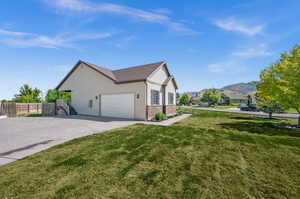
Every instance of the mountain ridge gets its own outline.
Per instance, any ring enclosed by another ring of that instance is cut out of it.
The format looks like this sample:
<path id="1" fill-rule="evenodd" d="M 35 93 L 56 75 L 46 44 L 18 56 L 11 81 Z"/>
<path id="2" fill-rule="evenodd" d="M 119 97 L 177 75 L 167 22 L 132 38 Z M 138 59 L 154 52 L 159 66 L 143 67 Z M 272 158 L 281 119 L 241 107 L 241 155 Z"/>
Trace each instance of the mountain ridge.
<path id="1" fill-rule="evenodd" d="M 256 92 L 256 86 L 258 82 L 259 81 L 250 81 L 252 82 L 244 83 L 238 83 L 225 86 L 220 89 L 223 90 L 228 90 L 237 92 L 245 95 L 251 93 Z"/>
<path id="2" fill-rule="evenodd" d="M 225 86 L 219 89 L 216 90 L 218 90 L 222 93 L 227 94 L 233 97 L 241 98 L 245 98 L 248 94 L 253 95 L 256 91 L 256 86 L 258 82 L 259 81 L 250 81 L 252 82 L 244 83 L 244 82 L 232 84 Z M 203 89 L 198 92 L 194 91 L 190 92 L 186 92 L 192 97 L 198 97 L 202 96 L 206 89 Z"/>

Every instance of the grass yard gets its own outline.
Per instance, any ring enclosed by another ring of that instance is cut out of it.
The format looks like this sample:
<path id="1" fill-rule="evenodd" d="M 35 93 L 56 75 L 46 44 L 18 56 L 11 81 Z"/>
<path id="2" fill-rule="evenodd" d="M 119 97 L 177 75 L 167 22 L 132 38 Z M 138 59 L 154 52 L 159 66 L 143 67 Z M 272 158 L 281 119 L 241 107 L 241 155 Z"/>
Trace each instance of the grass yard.
<path id="1" fill-rule="evenodd" d="M 239 105 L 216 105 L 218 106 L 214 106 L 213 108 L 220 109 L 226 109 L 235 108 L 239 108 Z"/>
<path id="2" fill-rule="evenodd" d="M 4 166 L 0 167 L 0 198 L 122 198 L 237 198 L 300 199 L 300 131 L 281 128 L 275 125 L 284 122 L 296 122 L 292 120 L 267 120 L 254 116 L 194 110 L 192 116 L 169 127 L 139 124 L 77 139 Z"/>

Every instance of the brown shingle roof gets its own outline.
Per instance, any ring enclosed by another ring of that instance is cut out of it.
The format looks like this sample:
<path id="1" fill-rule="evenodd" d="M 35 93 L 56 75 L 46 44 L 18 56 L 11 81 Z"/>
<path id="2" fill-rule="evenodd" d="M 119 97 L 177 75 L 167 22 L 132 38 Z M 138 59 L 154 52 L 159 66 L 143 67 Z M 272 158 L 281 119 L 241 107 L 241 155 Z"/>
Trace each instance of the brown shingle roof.
<path id="1" fill-rule="evenodd" d="M 88 65 L 101 73 L 105 75 L 111 79 L 115 81 L 117 81 L 116 77 L 115 76 L 112 71 L 103 67 L 97 66 L 97 65 L 86 62 L 81 61 L 81 62 L 86 64 L 87 65 Z"/>
<path id="2" fill-rule="evenodd" d="M 120 83 L 134 81 L 139 81 L 146 80 L 148 76 L 152 74 L 155 70 L 161 66 L 165 62 L 158 62 L 156 63 L 148 64 L 144 65 L 136 66 L 123 69 L 115 70 L 114 70 L 111 72 L 115 75 L 117 83 Z"/>
<path id="3" fill-rule="evenodd" d="M 114 70 L 110 70 L 103 67 L 88 63 L 89 62 L 85 62 L 81 62 L 84 63 L 88 65 L 113 80 L 117 83 L 131 82 L 134 81 L 141 81 L 146 80 L 147 77 L 163 64 L 165 63 L 163 62 L 159 62 L 148 64 L 130 67 L 122 69 Z"/>
<path id="4" fill-rule="evenodd" d="M 73 68 L 67 75 L 60 83 L 56 88 L 57 90 L 64 82 L 75 70 L 78 66 L 82 63 L 86 65 L 92 69 L 98 72 L 112 80 L 116 83 L 123 83 L 128 82 L 141 81 L 145 80 L 158 68 L 163 64 L 165 64 L 165 62 L 159 62 L 148 64 L 137 66 L 122 69 L 116 70 L 110 70 L 100 66 L 86 62 L 82 61 L 78 61 L 76 65 Z"/>

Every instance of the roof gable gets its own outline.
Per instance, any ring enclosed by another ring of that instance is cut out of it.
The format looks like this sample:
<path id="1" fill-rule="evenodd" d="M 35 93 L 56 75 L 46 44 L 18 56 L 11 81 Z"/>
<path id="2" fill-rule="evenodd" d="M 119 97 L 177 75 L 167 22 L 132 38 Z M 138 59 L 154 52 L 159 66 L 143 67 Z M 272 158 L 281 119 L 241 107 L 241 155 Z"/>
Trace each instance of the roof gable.
<path id="1" fill-rule="evenodd" d="M 117 83 L 121 83 L 135 81 L 142 81 L 147 79 L 155 70 L 161 66 L 164 62 L 159 62 L 155 63 L 143 65 L 116 70 L 112 71 L 115 76 L 117 80 L 116 84 Z"/>
<path id="2" fill-rule="evenodd" d="M 170 81 L 172 81 L 172 82 L 177 90 L 178 88 L 178 86 L 176 81 L 174 77 L 175 76 L 171 76 L 167 79 L 166 80 L 163 84 L 165 86 L 167 86 Z"/>
<path id="3" fill-rule="evenodd" d="M 69 77 L 79 66 L 80 64 L 84 64 L 86 66 L 103 75 L 113 81 L 113 82 L 118 84 L 123 83 L 139 81 L 144 81 L 162 66 L 164 66 L 165 67 L 168 74 L 170 77 L 170 74 L 166 66 L 166 62 L 159 62 L 148 64 L 137 66 L 122 69 L 116 70 L 110 70 L 106 68 L 93 64 L 79 60 L 69 73 L 68 73 L 55 89 L 59 89 L 62 85 Z"/>

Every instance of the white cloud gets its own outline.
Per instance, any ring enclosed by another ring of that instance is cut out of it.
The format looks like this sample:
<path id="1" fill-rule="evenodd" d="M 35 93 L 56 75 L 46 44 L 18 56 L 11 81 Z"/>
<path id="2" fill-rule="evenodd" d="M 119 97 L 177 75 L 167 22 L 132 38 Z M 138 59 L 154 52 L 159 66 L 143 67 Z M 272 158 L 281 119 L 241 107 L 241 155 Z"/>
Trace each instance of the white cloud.
<path id="1" fill-rule="evenodd" d="M 169 9 L 165 8 L 160 8 L 156 9 L 151 10 L 156 13 L 167 15 L 173 14 L 171 13 L 173 12 Z"/>
<path id="2" fill-rule="evenodd" d="M 0 35 L 16 36 L 24 36 L 33 35 L 31 33 L 19 32 L 9 31 L 4 29 L 0 29 Z"/>
<path id="3" fill-rule="evenodd" d="M 76 12 L 103 13 L 111 13 L 130 17 L 144 21 L 148 22 L 161 24 L 166 26 L 175 31 L 184 33 L 189 34 L 193 34 L 197 33 L 197 32 L 187 27 L 182 23 L 177 22 L 173 21 L 170 17 L 164 14 L 155 12 L 146 11 L 139 9 L 134 8 L 120 5 L 117 4 L 105 3 L 92 4 L 91 2 L 80 0 L 45 0 L 48 4 L 60 9 L 64 9 L 70 11 Z"/>
<path id="4" fill-rule="evenodd" d="M 232 17 L 225 19 L 223 19 L 215 21 L 215 25 L 222 29 L 229 31 L 238 32 L 249 36 L 253 36 L 261 34 L 263 31 L 264 26 L 262 25 L 253 25 L 251 26 L 247 24 Z"/>
<path id="5" fill-rule="evenodd" d="M 244 64 L 237 61 L 233 61 L 229 60 L 230 61 L 227 61 L 216 63 L 211 64 L 207 67 L 209 72 L 216 73 L 224 73 L 224 75 L 229 74 L 235 74 L 240 72 L 244 70 L 245 68 Z"/>
<path id="6" fill-rule="evenodd" d="M 33 33 L 19 32 L 10 31 L 8 30 L 0 29 L 0 42 L 10 46 L 19 47 L 30 47 L 53 48 L 63 48 L 72 47 L 74 43 L 74 42 L 82 40 L 90 40 L 106 38 L 111 36 L 113 34 L 109 33 L 78 33 L 74 34 L 68 33 L 56 35 L 51 37 L 52 36 L 47 36 Z"/>
<path id="7" fill-rule="evenodd" d="M 260 44 L 254 47 L 247 48 L 241 49 L 238 51 L 232 53 L 232 55 L 242 57 L 249 58 L 256 57 L 271 56 L 273 53 L 269 51 L 266 44 Z"/>

